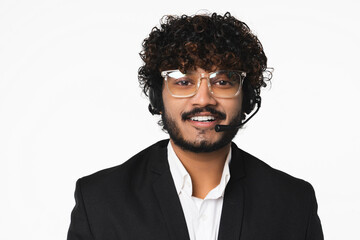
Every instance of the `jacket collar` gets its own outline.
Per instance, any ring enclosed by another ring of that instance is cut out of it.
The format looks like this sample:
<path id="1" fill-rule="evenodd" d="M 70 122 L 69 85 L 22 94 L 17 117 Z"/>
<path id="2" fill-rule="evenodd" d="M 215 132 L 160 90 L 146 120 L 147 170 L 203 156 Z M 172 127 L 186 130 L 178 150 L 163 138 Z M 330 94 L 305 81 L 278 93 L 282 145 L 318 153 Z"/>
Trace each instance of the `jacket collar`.
<path id="1" fill-rule="evenodd" d="M 236 240 L 240 239 L 241 232 L 243 220 L 244 208 L 244 192 L 242 180 L 245 176 L 244 161 L 245 156 L 241 150 L 237 147 L 235 143 L 232 143 L 232 159 L 230 165 L 230 169 L 231 177 L 229 182 L 226 188 L 225 193 L 222 211 L 220 223 L 218 240 Z"/>
<path id="2" fill-rule="evenodd" d="M 167 158 L 167 145 L 170 140 L 163 140 L 154 145 L 154 151 L 151 151 L 149 158 L 152 159 L 152 164 L 150 168 L 154 175 L 153 188 L 166 223 L 170 236 L 172 240 L 190 240 L 185 218 L 177 192 L 171 175 Z M 240 238 L 244 209 L 244 194 L 242 180 L 245 176 L 244 163 L 243 158 L 246 155 L 232 142 L 232 157 L 230 165 L 230 171 L 231 177 L 229 182 L 226 187 L 220 224 L 218 240 L 234 240 Z"/>
<path id="3" fill-rule="evenodd" d="M 155 150 L 150 157 L 153 161 L 152 163 L 151 170 L 154 174 L 153 187 L 155 194 L 159 202 L 160 207 L 166 223 L 171 240 L 190 240 L 187 227 L 186 222 L 179 198 L 171 175 L 167 159 L 167 148 L 168 140 L 164 140 L 155 145 Z"/>

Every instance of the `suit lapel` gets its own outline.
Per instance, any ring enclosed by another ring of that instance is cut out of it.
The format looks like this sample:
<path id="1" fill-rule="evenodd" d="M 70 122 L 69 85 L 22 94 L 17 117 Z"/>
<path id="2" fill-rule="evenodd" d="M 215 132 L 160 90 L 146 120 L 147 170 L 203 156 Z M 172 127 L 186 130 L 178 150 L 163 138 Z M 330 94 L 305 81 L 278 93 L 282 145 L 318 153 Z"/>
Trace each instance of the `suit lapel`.
<path id="1" fill-rule="evenodd" d="M 154 191 L 159 203 L 160 208 L 165 220 L 170 236 L 172 240 L 188 240 L 190 239 L 183 211 L 181 205 L 170 171 L 167 159 L 167 147 L 168 141 L 163 141 L 158 149 L 152 153 L 153 163 L 151 167 L 151 170 L 154 177 L 153 186 Z M 233 142 L 232 149 L 232 157 L 230 165 L 230 170 L 231 178 L 227 185 L 225 192 L 219 230 L 218 240 L 239 240 L 243 221 L 244 207 L 244 193 L 242 179 L 245 175 L 243 158 L 245 157 Z"/>
<path id="2" fill-rule="evenodd" d="M 176 190 L 170 171 L 167 159 L 167 142 L 164 142 L 158 152 L 153 155 L 152 157 L 154 160 L 153 164 L 151 168 L 154 175 L 153 189 L 158 200 L 160 208 L 165 220 L 170 236 L 172 240 L 190 240 L 189 236 L 185 218 L 182 209 L 180 201 L 178 196 Z"/>
<path id="3" fill-rule="evenodd" d="M 232 157 L 230 165 L 230 180 L 226 186 L 221 217 L 219 231 L 218 240 L 239 240 L 241 232 L 244 210 L 244 192 L 242 183 L 241 179 L 245 176 L 243 159 L 241 158 L 243 157 L 240 151 L 233 142 L 232 149 Z"/>

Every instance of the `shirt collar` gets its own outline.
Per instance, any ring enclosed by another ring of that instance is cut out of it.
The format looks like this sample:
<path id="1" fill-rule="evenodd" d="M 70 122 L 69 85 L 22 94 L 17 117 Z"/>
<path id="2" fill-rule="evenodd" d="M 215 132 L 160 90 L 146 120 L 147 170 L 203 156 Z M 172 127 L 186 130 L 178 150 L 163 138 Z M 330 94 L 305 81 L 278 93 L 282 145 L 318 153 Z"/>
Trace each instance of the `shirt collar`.
<path id="1" fill-rule="evenodd" d="M 169 140 L 167 149 L 168 153 L 168 160 L 170 169 L 174 182 L 176 190 L 179 196 L 183 192 L 192 197 L 192 183 L 191 178 L 189 174 L 175 153 Z M 223 170 L 222 176 L 219 185 L 210 191 L 206 197 L 206 199 L 213 199 L 218 198 L 224 195 L 225 189 L 227 184 L 230 179 L 230 173 L 229 166 L 231 159 L 232 152 L 231 148 L 227 156 Z"/>

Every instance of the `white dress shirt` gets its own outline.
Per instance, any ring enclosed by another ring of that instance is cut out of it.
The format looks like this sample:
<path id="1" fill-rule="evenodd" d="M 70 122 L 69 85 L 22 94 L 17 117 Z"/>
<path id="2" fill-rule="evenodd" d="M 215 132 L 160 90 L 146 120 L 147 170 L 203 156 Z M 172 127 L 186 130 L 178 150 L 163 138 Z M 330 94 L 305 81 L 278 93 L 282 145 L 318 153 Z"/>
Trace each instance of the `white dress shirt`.
<path id="1" fill-rule="evenodd" d="M 187 226 L 189 232 L 190 240 L 217 240 L 223 202 L 223 199 L 225 188 L 230 178 L 229 164 L 231 157 L 231 149 L 229 152 L 226 159 L 221 179 L 219 185 L 210 191 L 204 199 L 197 198 L 192 196 L 192 182 L 189 174 L 175 153 L 169 141 L 168 148 L 168 160 L 170 169 L 181 204 L 184 213 Z"/>

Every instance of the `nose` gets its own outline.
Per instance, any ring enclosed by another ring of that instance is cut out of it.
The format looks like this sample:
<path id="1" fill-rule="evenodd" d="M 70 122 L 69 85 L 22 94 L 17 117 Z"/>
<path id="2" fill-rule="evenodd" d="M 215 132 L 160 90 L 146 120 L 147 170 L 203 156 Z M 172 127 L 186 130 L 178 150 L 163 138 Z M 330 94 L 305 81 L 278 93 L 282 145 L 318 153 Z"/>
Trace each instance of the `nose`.
<path id="1" fill-rule="evenodd" d="M 200 81 L 200 85 L 196 93 L 191 99 L 193 105 L 198 105 L 196 106 L 202 107 L 210 105 L 216 105 L 216 101 L 210 92 L 210 90 L 208 86 L 208 83 L 207 78 L 203 77 L 198 81 Z"/>

